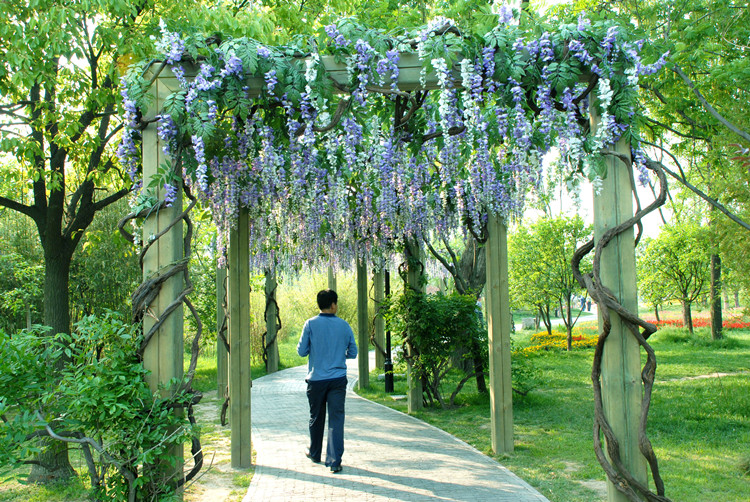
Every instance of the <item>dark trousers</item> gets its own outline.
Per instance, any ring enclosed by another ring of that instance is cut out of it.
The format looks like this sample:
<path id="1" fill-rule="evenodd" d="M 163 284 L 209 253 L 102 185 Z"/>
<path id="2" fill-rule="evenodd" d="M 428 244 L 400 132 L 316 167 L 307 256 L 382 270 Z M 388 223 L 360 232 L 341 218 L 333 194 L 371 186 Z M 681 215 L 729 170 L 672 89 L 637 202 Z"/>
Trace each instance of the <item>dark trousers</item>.
<path id="1" fill-rule="evenodd" d="M 326 406 L 328 413 L 328 436 L 325 466 L 337 466 L 341 464 L 341 460 L 344 450 L 345 399 L 347 382 L 346 376 L 332 380 L 318 381 L 307 381 L 307 395 L 310 407 L 310 419 L 309 423 L 310 441 L 309 453 L 312 458 L 317 461 L 321 458 L 322 446 L 326 417 Z"/>

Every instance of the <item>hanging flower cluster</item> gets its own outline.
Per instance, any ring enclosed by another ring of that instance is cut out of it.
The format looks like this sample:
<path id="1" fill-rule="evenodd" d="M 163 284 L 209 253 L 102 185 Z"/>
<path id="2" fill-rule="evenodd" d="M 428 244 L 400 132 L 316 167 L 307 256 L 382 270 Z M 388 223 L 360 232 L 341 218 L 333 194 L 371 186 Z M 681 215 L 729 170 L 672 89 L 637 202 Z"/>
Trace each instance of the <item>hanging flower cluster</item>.
<path id="1" fill-rule="evenodd" d="M 634 101 L 639 77 L 656 72 L 665 62 L 664 57 L 649 66 L 640 57 L 643 42 L 629 42 L 625 29 L 610 23 L 590 23 L 586 18 L 537 35 L 520 29 L 505 10 L 495 29 L 483 34 L 463 33 L 449 19 L 436 19 L 423 29 L 395 37 L 359 25 L 349 19 L 325 28 L 317 44 L 270 48 L 250 39 L 232 39 L 215 46 L 184 39 L 162 26 L 161 59 L 180 85 L 157 111 L 159 140 L 189 187 L 213 210 L 222 248 L 241 208 L 249 211 L 254 261 L 259 268 L 280 263 L 341 263 L 356 257 L 384 256 L 410 238 L 418 238 L 430 232 L 472 231 L 480 235 L 490 213 L 509 218 L 522 212 L 526 193 L 539 183 L 542 155 L 556 145 L 573 176 L 601 177 L 607 174 L 599 152 L 625 136 L 634 142 L 634 158 L 639 159 Z M 122 161 L 136 177 L 138 112 L 147 117 L 147 83 L 142 66 L 131 71 L 122 88 L 128 130 L 120 149 Z M 417 76 L 400 66 L 408 53 L 416 54 L 422 64 Z M 600 121 L 595 130 L 589 130 L 589 107 L 592 102 Z M 165 189 L 173 197 L 174 183 Z"/>

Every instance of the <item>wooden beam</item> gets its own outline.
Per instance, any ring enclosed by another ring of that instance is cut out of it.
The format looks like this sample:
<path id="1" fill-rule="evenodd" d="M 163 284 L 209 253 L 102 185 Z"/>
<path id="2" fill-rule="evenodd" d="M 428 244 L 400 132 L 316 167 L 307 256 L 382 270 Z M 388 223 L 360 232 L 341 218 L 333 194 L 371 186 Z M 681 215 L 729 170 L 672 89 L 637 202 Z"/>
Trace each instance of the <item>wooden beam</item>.
<path id="1" fill-rule="evenodd" d="M 222 400 L 226 397 L 228 382 L 228 353 L 224 342 L 218 337 L 218 333 L 225 321 L 226 315 L 225 308 L 227 296 L 227 281 L 226 283 L 227 273 L 226 268 L 217 268 L 216 283 L 217 308 L 217 391 L 219 399 Z M 228 327 L 225 335 L 228 341 Z"/>
<path id="2" fill-rule="evenodd" d="M 612 329 L 604 345 L 601 380 L 604 413 L 612 428 L 619 443 L 621 459 L 635 479 L 646 485 L 648 481 L 647 463 L 638 448 L 638 433 L 643 387 L 640 374 L 641 368 L 640 346 L 616 313 L 610 312 Z M 633 207 L 630 169 L 620 160 L 608 155 L 607 160 L 607 176 L 603 181 L 600 192 L 594 192 L 594 226 L 595 242 L 599 241 L 603 233 L 633 216 Z M 614 238 L 601 254 L 601 283 L 611 292 L 626 309 L 637 313 L 636 267 L 633 228 Z M 608 482 L 608 502 L 625 502 L 629 499 Z M 619 141 L 615 151 L 630 157 L 630 147 L 625 141 Z M 592 130 L 596 129 L 598 122 L 596 111 L 592 105 Z M 599 314 L 599 328 L 601 331 L 603 319 Z"/>
<path id="3" fill-rule="evenodd" d="M 373 280 L 374 296 L 374 301 L 376 314 L 374 320 L 375 333 L 374 338 L 377 345 L 376 348 L 375 361 L 376 367 L 382 370 L 384 367 L 384 356 L 381 350 L 385 350 L 385 325 L 383 315 L 378 313 L 384 299 L 384 293 L 385 287 L 384 274 L 382 271 L 374 272 Z"/>
<path id="4" fill-rule="evenodd" d="M 149 372 L 145 377 L 152 392 L 157 393 L 161 385 L 163 397 L 169 395 L 168 382 L 173 379 L 180 380 L 183 376 L 183 307 L 179 306 L 161 326 L 144 351 L 143 360 L 144 368 Z M 183 259 L 183 225 L 181 220 L 147 251 L 143 263 L 143 279 L 149 279 Z M 155 123 L 143 130 L 143 143 L 142 148 L 144 185 L 148 185 L 157 174 L 160 166 L 169 161 L 162 149 L 162 145 L 158 137 Z M 157 321 L 157 317 L 177 298 L 184 287 L 184 279 L 181 273 L 167 280 L 161 287 L 157 296 L 148 307 L 148 314 L 143 317 L 143 332 L 148 332 Z M 171 222 L 182 212 L 182 194 L 179 190 L 172 207 L 153 212 L 145 219 L 143 227 L 143 241 L 148 242 L 152 237 L 168 227 Z M 175 482 L 183 476 L 183 445 L 174 445 L 167 453 L 177 461 L 171 462 L 165 460 L 156 468 L 165 472 L 165 478 Z M 160 82 L 156 82 L 151 91 L 156 109 L 160 109 L 164 99 L 172 90 Z M 164 197 L 164 191 L 160 187 L 155 194 L 161 201 Z M 177 496 L 182 497 L 181 490 Z"/>
<path id="5" fill-rule="evenodd" d="M 279 370 L 279 349 L 277 337 L 277 323 L 278 307 L 276 301 L 276 295 L 277 283 L 275 270 L 266 269 L 265 274 L 265 291 L 267 308 L 265 313 L 266 317 L 266 343 L 267 365 L 267 373 L 273 373 Z"/>
<path id="6" fill-rule="evenodd" d="M 405 256 L 407 264 L 407 285 L 415 291 L 425 293 L 425 286 L 422 279 L 424 274 L 423 263 L 424 258 L 421 244 L 411 239 L 407 239 L 405 247 Z M 424 401 L 423 396 L 423 388 L 421 379 L 415 375 L 411 359 L 407 359 L 407 398 L 408 412 L 411 413 L 419 410 L 423 408 Z M 409 346 L 406 350 L 410 350 Z"/>
<path id="7" fill-rule="evenodd" d="M 231 465 L 235 468 L 251 468 L 251 455 L 252 451 L 251 438 L 251 348 L 249 328 L 250 324 L 249 283 L 249 221 L 247 209 L 241 208 L 236 227 L 230 231 L 228 266 L 229 282 L 228 294 L 229 298 L 229 337 L 230 341 L 229 380 L 231 440 Z"/>
<path id="8" fill-rule="evenodd" d="M 358 329 L 357 346 L 358 344 L 358 388 L 362 389 L 369 387 L 369 327 L 368 304 L 367 269 L 365 262 L 361 259 L 357 259 L 357 307 Z"/>
<path id="9" fill-rule="evenodd" d="M 508 281 L 507 230 L 503 221 L 495 215 L 489 217 L 488 228 L 488 240 L 485 246 L 486 258 L 486 284 L 485 293 L 488 330 L 491 425 L 492 450 L 497 454 L 510 453 L 514 450 L 510 336 L 511 321 Z"/>

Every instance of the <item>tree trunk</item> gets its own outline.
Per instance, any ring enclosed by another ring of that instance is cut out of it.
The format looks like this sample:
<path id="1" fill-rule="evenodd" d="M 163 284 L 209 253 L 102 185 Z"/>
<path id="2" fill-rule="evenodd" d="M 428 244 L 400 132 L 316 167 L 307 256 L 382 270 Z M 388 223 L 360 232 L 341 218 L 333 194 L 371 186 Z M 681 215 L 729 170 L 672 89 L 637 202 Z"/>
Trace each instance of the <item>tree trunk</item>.
<path id="1" fill-rule="evenodd" d="M 481 355 L 481 348 L 476 340 L 472 340 L 472 354 L 474 366 L 476 383 L 478 392 L 483 393 L 487 393 L 488 391 L 486 383 L 484 368 L 484 361 Z"/>
<path id="2" fill-rule="evenodd" d="M 53 246 L 45 245 L 44 321 L 44 325 L 52 327 L 51 334 L 70 333 L 69 287 L 69 276 L 72 254 L 59 250 L 65 245 Z M 67 443 L 51 440 L 43 440 L 43 451 L 35 458 L 41 465 L 33 465 L 28 479 L 29 483 L 43 483 L 66 479 L 76 475 L 69 461 Z M 62 359 L 56 366 L 55 370 L 60 371 L 66 362 Z M 58 249 L 47 249 L 55 246 Z"/>
<path id="3" fill-rule="evenodd" d="M 739 290 L 735 290 L 734 293 L 734 298 L 735 308 L 740 308 L 739 297 Z"/>
<path id="4" fill-rule="evenodd" d="M 683 299 L 682 304 L 683 324 L 685 328 L 687 328 L 690 334 L 694 333 L 692 320 L 691 307 L 691 302 L 684 300 Z"/>
<path id="5" fill-rule="evenodd" d="M 721 271 L 721 258 L 716 254 L 711 254 L 711 261 L 710 306 L 711 327 L 712 339 L 717 340 L 722 339 L 722 327 L 723 323 L 721 294 L 722 290 Z"/>
<path id="6" fill-rule="evenodd" d="M 659 307 L 658 305 L 654 305 L 654 308 L 655 318 L 657 322 L 660 321 L 659 312 Z"/>

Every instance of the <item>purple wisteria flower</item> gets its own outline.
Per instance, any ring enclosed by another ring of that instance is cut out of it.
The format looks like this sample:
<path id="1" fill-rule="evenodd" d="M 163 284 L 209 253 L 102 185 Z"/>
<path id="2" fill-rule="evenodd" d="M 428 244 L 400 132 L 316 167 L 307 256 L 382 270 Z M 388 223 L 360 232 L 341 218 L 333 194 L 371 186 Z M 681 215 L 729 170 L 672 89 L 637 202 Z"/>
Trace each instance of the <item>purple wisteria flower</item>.
<path id="1" fill-rule="evenodd" d="M 587 18 L 585 12 L 582 12 L 579 14 L 577 28 L 579 31 L 583 31 L 591 27 L 591 23 L 590 19 Z"/>
<path id="2" fill-rule="evenodd" d="M 357 71 L 357 76 L 358 84 L 356 89 L 351 93 L 357 104 L 364 105 L 368 94 L 367 87 L 370 77 L 370 61 L 375 53 L 369 43 L 359 38 L 355 44 L 356 52 L 353 57 L 354 67 Z"/>
<path id="3" fill-rule="evenodd" d="M 261 45 L 257 47 L 257 55 L 261 57 L 266 59 L 271 57 L 271 50 L 266 47 Z"/>
<path id="4" fill-rule="evenodd" d="M 511 23 L 514 19 L 513 10 L 509 5 L 504 4 L 499 8 L 498 15 L 498 24 L 504 24 L 506 25 Z"/>
<path id="5" fill-rule="evenodd" d="M 605 37 L 599 45 L 604 49 L 604 57 L 606 58 L 610 56 L 613 52 L 616 47 L 616 40 L 618 32 L 617 26 L 612 26 L 608 28 L 607 33 Z"/>
<path id="6" fill-rule="evenodd" d="M 647 156 L 639 144 L 632 152 L 633 158 L 634 163 L 639 173 L 638 180 L 642 187 L 648 185 L 650 180 L 649 171 L 647 167 Z"/>
<path id="7" fill-rule="evenodd" d="M 198 74 L 195 78 L 194 84 L 196 89 L 202 91 L 209 91 L 221 87 L 222 83 L 221 78 L 212 79 L 213 73 L 215 72 L 215 68 L 211 65 L 207 63 L 202 63 Z"/>
<path id="8" fill-rule="evenodd" d="M 155 45 L 157 50 L 165 54 L 165 60 L 168 64 L 172 65 L 180 61 L 185 50 L 185 42 L 181 38 L 178 33 L 168 31 L 166 24 L 162 19 L 160 22 L 161 39 L 157 41 Z"/>
<path id="9" fill-rule="evenodd" d="M 161 114 L 156 116 L 158 120 L 157 125 L 157 135 L 163 143 L 163 152 L 168 156 L 172 156 L 174 144 L 178 131 L 177 127 L 172 118 L 169 114 Z"/>
<path id="10" fill-rule="evenodd" d="M 164 199 L 167 207 L 172 207 L 175 200 L 178 192 L 177 187 L 167 182 L 164 185 Z"/>
<path id="11" fill-rule="evenodd" d="M 637 75 L 645 76 L 654 74 L 661 70 L 666 64 L 670 53 L 671 52 L 667 51 L 654 63 L 649 65 L 642 65 L 639 61 L 636 66 L 636 71 Z"/>
<path id="12" fill-rule="evenodd" d="M 339 32 L 338 27 L 334 24 L 330 24 L 332 25 L 325 26 L 325 30 L 328 36 L 333 40 L 337 47 L 345 47 L 349 45 L 349 41 Z"/>
<path id="13" fill-rule="evenodd" d="M 205 152 L 205 145 L 202 137 L 194 134 L 191 138 L 196 160 L 198 164 L 195 175 L 197 179 L 199 188 L 204 194 L 208 192 L 208 183 L 207 168 Z"/>
<path id="14" fill-rule="evenodd" d="M 482 49 L 482 60 L 483 76 L 486 82 L 487 93 L 494 93 L 497 87 L 494 80 L 495 66 L 495 48 L 491 47 L 486 47 Z"/>
<path id="15" fill-rule="evenodd" d="M 243 72 L 243 67 L 242 60 L 234 55 L 232 55 L 226 60 L 225 65 L 220 74 L 221 77 L 223 78 L 231 75 L 242 76 Z"/>
<path id="16" fill-rule="evenodd" d="M 380 78 L 380 83 L 382 86 L 385 82 L 386 75 L 390 74 L 390 88 L 395 91 L 399 90 L 397 84 L 400 72 L 398 65 L 400 57 L 399 51 L 395 49 L 386 52 L 386 58 L 379 60 L 376 69 L 376 71 Z"/>
<path id="17" fill-rule="evenodd" d="M 276 76 L 276 71 L 272 69 L 265 73 L 264 77 L 267 87 L 269 94 L 272 94 L 276 85 L 278 84 L 278 80 Z"/>
<path id="18" fill-rule="evenodd" d="M 183 67 L 179 65 L 175 65 L 171 67 L 172 72 L 177 80 L 181 88 L 187 88 L 189 84 L 185 76 L 185 72 Z"/>

